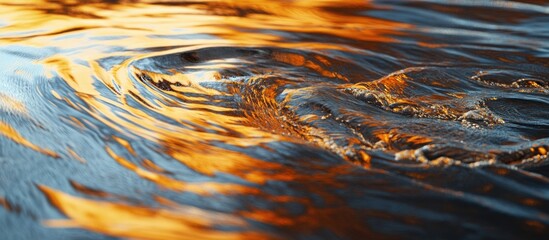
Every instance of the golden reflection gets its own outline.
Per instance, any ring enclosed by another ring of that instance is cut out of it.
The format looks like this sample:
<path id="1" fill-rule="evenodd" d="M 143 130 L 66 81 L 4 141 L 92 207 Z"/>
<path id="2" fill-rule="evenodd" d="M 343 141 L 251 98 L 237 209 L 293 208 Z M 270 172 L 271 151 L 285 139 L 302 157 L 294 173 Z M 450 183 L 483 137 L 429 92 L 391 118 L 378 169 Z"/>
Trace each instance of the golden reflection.
<path id="1" fill-rule="evenodd" d="M 275 53 L 273 54 L 273 58 L 278 61 L 294 65 L 295 66 L 304 66 L 310 69 L 319 73 L 323 76 L 328 77 L 332 77 L 337 78 L 346 82 L 350 82 L 348 78 L 335 71 L 330 71 L 319 65 L 310 60 L 305 59 L 305 57 L 297 54 L 283 53 Z M 327 59 L 317 56 L 316 59 L 328 66 L 332 64 Z"/>
<path id="2" fill-rule="evenodd" d="M 427 137 L 418 135 L 413 135 L 404 133 L 400 133 L 396 130 L 378 130 L 374 131 L 374 135 L 384 144 L 382 145 L 386 150 L 393 151 L 398 151 L 404 149 L 402 148 L 409 149 L 415 149 L 422 146 L 426 145 L 432 142 L 433 140 Z"/>
<path id="3" fill-rule="evenodd" d="M 70 155 L 72 157 L 76 160 L 82 163 L 87 163 L 87 161 L 72 149 L 71 148 L 67 148 L 67 151 Z"/>
<path id="4" fill-rule="evenodd" d="M 93 189 L 81 184 L 74 181 L 70 181 L 71 186 L 77 191 L 86 195 L 91 196 L 103 198 L 112 197 L 113 195 L 106 192 L 101 191 L 96 189 Z"/>
<path id="5" fill-rule="evenodd" d="M 543 147 L 538 147 L 538 152 L 542 155 L 547 155 L 547 149 Z"/>
<path id="6" fill-rule="evenodd" d="M 12 208 L 11 204 L 5 199 L 1 197 L 0 198 L 0 206 L 1 206 L 7 210 L 11 210 Z"/>
<path id="7" fill-rule="evenodd" d="M 14 113 L 19 114 L 24 116 L 28 116 L 28 111 L 25 105 L 21 102 L 9 96 L 2 93 L 0 93 L 0 110 L 4 110 L 5 111 Z"/>
<path id="8" fill-rule="evenodd" d="M 236 232 L 214 230 L 214 224 L 220 224 L 237 227 L 243 227 L 247 224 L 238 218 L 226 214 L 216 213 L 190 207 L 180 207 L 176 209 L 157 209 L 112 202 L 96 201 L 72 196 L 44 186 L 38 186 L 46 195 L 51 203 L 67 216 L 69 220 L 46 220 L 45 225 L 53 227 L 80 227 L 113 236 L 131 238 L 155 240 L 178 239 L 269 239 L 269 236 L 259 233 L 242 231 Z"/>
<path id="9" fill-rule="evenodd" d="M 173 45 L 218 43 L 225 44 L 229 43 L 251 45 L 277 45 L 282 47 L 281 38 L 274 34 L 265 34 L 252 31 L 242 31 L 239 29 L 269 29 L 273 31 L 280 31 L 330 35 L 363 41 L 392 42 L 397 41 L 389 35 L 403 34 L 399 30 L 413 27 L 407 24 L 363 16 L 338 14 L 324 9 L 339 6 L 340 1 L 294 1 L 288 2 L 261 0 L 248 0 L 244 1 L 236 0 L 189 1 L 188 4 L 173 6 L 153 4 L 157 1 L 142 1 L 138 3 L 131 1 L 122 1 L 118 4 L 94 2 L 84 4 L 74 3 L 67 9 L 67 3 L 62 1 L 58 4 L 47 1 L 23 1 L 16 5 L 2 4 L 2 19 L 7 22 L 18 22 L 4 27 L 1 32 L 11 33 L 0 40 L 9 41 L 19 41 L 24 40 L 31 45 L 63 46 L 67 41 L 51 41 L 50 35 L 60 35 L 64 33 L 79 32 L 94 35 L 88 37 L 113 36 L 123 36 L 125 45 L 130 48 L 139 48 Z M 171 35 L 176 34 L 182 30 L 188 33 L 210 34 L 218 39 L 178 39 L 152 38 L 153 35 Z M 347 6 L 367 8 L 371 5 L 366 1 L 345 2 Z M 107 45 L 117 45 L 118 39 L 102 41 Z M 86 42 L 70 42 L 72 46 L 86 46 Z M 299 45 L 314 47 L 316 43 L 294 43 Z M 250 13 L 241 16 L 241 9 Z"/>
<path id="10" fill-rule="evenodd" d="M 106 150 L 108 154 L 122 166 L 134 172 L 139 176 L 143 178 L 156 183 L 161 186 L 171 190 L 180 191 L 187 191 L 202 195 L 208 195 L 213 193 L 232 194 L 230 193 L 249 194 L 258 193 L 257 189 L 235 184 L 230 184 L 210 182 L 198 183 L 188 183 L 168 177 L 162 174 L 149 171 L 141 168 L 120 156 L 116 155 L 111 149 L 107 147 Z"/>
<path id="11" fill-rule="evenodd" d="M 5 123 L 0 121 L 0 135 L 2 135 L 11 140 L 21 145 L 48 156 L 56 158 L 59 158 L 59 155 L 55 152 L 51 150 L 39 147 L 23 137 L 13 128 L 9 125 Z"/>

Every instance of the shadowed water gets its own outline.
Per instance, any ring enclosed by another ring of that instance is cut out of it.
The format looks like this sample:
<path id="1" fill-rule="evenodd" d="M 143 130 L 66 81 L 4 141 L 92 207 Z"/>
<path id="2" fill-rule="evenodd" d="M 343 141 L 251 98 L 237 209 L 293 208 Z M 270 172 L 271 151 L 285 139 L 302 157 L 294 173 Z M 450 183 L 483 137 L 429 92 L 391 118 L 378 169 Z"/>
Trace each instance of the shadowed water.
<path id="1" fill-rule="evenodd" d="M 457 239 L 544 239 L 549 233 L 549 7 L 545 1 L 308 1 L 209 0 L 199 1 L 87 1 L 0 1 L 0 239 Z"/>

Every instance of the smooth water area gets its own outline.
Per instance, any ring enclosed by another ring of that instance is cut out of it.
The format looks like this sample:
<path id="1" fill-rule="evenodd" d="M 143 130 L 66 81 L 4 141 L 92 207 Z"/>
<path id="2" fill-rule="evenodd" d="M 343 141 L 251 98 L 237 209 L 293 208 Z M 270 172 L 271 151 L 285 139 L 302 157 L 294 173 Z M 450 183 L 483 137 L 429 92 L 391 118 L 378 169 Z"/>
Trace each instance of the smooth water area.
<path id="1" fill-rule="evenodd" d="M 453 239 L 545 239 L 549 233 L 549 4 L 545 1 L 426 1 L 284 0 L 100 1 L 40 0 L 34 1 L 0 1 L 0 239 Z"/>

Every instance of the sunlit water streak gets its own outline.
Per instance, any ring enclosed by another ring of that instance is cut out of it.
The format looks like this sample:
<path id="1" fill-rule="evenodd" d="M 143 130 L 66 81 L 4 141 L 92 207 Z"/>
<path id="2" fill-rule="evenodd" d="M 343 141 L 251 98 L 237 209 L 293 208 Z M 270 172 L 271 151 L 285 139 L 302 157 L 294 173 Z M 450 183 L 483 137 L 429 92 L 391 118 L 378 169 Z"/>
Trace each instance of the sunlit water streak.
<path id="1" fill-rule="evenodd" d="M 549 6 L 543 1 L 311 1 L 307 0 L 285 1 L 89 1 L 1 1 L 0 16 L 0 231 L 1 239 L 303 239 L 482 238 L 505 239 L 541 239 L 549 234 L 549 96 Z"/>

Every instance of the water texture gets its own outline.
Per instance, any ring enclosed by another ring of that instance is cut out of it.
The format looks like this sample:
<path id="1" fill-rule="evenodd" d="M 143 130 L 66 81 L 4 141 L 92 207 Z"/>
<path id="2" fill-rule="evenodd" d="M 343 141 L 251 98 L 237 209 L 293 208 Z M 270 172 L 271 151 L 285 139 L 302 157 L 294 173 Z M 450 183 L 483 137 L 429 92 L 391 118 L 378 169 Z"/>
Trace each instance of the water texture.
<path id="1" fill-rule="evenodd" d="M 40 0 L 34 1 L 0 1 L 0 239 L 467 239 L 547 239 L 549 231 L 549 4 L 545 1 L 418 1 L 292 0 L 98 1 Z"/>

